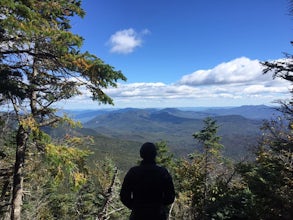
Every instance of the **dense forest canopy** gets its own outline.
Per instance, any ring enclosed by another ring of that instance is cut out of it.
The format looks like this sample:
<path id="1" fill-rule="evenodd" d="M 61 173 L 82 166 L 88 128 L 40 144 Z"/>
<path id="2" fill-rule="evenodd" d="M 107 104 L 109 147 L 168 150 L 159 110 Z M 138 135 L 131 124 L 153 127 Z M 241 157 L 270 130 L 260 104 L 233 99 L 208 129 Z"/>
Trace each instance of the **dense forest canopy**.
<path id="1" fill-rule="evenodd" d="M 80 123 L 75 122 L 66 116 L 57 116 L 54 103 L 80 95 L 84 88 L 90 91 L 93 99 L 102 104 L 113 104 L 113 100 L 102 90 L 110 86 L 116 87 L 118 80 L 126 80 L 125 76 L 93 54 L 81 51 L 83 41 L 82 37 L 71 32 L 70 19 L 74 16 L 84 17 L 85 13 L 81 7 L 81 1 L 77 0 L 1 0 L 0 5 L 0 101 L 1 109 L 0 122 L 0 219 L 128 219 L 129 211 L 119 201 L 119 192 L 121 184 L 121 171 L 113 157 L 98 158 L 91 157 L 92 153 L 86 147 L 98 145 L 96 137 L 89 135 L 82 136 L 75 132 Z M 293 177 L 293 161 L 292 148 L 293 144 L 292 105 L 292 100 L 279 102 L 282 115 L 263 124 L 260 140 L 254 147 L 251 159 L 234 162 L 222 155 L 221 137 L 218 133 L 218 124 L 214 118 L 203 119 L 202 128 L 194 130 L 194 150 L 184 157 L 175 159 L 164 141 L 155 143 L 158 151 L 157 162 L 161 165 L 167 167 L 173 177 L 176 189 L 176 200 L 169 208 L 169 219 L 293 219 Z M 273 71 L 275 76 L 293 83 L 293 55 L 286 54 L 286 59 L 279 61 L 263 62 L 264 72 Z M 57 138 L 49 136 L 47 130 L 62 129 L 65 134 Z"/>

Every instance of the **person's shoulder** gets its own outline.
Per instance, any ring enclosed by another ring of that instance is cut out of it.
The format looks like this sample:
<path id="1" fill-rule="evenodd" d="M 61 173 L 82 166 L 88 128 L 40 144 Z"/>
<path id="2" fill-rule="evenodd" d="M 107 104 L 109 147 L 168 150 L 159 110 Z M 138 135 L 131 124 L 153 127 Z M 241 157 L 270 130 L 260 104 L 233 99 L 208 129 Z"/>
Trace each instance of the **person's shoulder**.
<path id="1" fill-rule="evenodd" d="M 125 176 L 125 179 L 131 179 L 135 176 L 137 175 L 138 171 L 138 166 L 133 166 L 135 167 L 131 167 L 127 172 Z"/>
<path id="2" fill-rule="evenodd" d="M 137 172 L 140 168 L 140 166 L 134 166 L 130 168 L 128 172 L 129 173 L 133 173 Z"/>
<path id="3" fill-rule="evenodd" d="M 169 173 L 167 169 L 165 167 L 158 165 L 156 165 L 156 169 L 160 170 L 160 172 L 165 173 Z"/>

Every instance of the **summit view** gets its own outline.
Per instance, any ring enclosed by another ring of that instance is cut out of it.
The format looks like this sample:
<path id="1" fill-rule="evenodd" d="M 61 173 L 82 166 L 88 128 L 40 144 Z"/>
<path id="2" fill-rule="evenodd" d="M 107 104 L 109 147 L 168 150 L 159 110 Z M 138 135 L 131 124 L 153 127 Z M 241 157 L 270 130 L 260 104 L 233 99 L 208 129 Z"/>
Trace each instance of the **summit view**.
<path id="1" fill-rule="evenodd" d="M 293 60 L 292 52 L 293 32 L 293 0 L 287 0 L 156 0 L 94 0 L 0 0 L 0 220 L 127 220 L 220 220 L 229 219 L 288 220 L 293 219 L 293 108 L 292 104 Z"/>

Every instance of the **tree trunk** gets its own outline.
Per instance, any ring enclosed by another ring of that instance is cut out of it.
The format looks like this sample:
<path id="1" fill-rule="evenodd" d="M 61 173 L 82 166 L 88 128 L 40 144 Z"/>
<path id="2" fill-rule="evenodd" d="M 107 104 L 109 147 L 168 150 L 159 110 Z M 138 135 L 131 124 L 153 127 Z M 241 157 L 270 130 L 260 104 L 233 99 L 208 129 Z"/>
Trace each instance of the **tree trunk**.
<path id="1" fill-rule="evenodd" d="M 209 157 L 208 159 L 209 153 L 208 154 L 209 146 L 205 146 L 205 156 L 204 161 L 205 159 L 204 170 L 204 185 L 203 206 L 202 215 L 203 213 L 202 219 L 206 219 L 206 211 L 207 197 L 208 181 L 208 177 L 209 173 L 208 169 Z"/>
<path id="2" fill-rule="evenodd" d="M 16 154 L 14 171 L 13 180 L 13 186 L 11 214 L 11 220 L 20 220 L 21 218 L 22 199 L 23 195 L 23 171 L 24 163 L 26 148 L 26 143 L 28 138 L 28 134 L 25 130 L 22 125 L 20 125 L 17 132 L 16 139 Z"/>
<path id="3" fill-rule="evenodd" d="M 108 208 L 110 207 L 113 197 L 114 199 L 115 189 L 115 184 L 118 177 L 118 170 L 119 169 L 115 168 L 112 180 L 106 194 L 106 199 L 102 207 L 102 209 L 98 216 L 97 220 L 104 220 L 109 219 L 109 217 Z M 120 210 L 119 208 L 118 210 Z"/>

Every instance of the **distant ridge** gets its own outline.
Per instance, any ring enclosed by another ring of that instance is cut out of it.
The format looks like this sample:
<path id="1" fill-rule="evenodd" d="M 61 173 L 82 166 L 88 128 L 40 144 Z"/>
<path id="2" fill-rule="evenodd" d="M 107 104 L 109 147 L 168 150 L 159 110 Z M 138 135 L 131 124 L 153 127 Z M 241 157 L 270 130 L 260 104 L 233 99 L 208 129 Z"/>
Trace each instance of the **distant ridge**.
<path id="1" fill-rule="evenodd" d="M 123 140 L 139 142 L 151 141 L 153 142 L 166 141 L 171 150 L 177 155 L 186 155 L 194 151 L 198 145 L 191 135 L 203 128 L 203 119 L 210 117 L 214 118 L 217 122 L 219 126 L 219 134 L 222 138 L 222 142 L 225 147 L 225 154 L 235 158 L 241 157 L 247 152 L 247 148 L 255 144 L 261 133 L 259 129 L 265 119 L 269 119 L 280 113 L 273 108 L 262 104 L 257 106 L 249 106 L 214 108 L 209 108 L 202 110 L 184 110 L 177 108 L 165 108 L 161 109 L 149 108 L 144 109 L 134 108 L 128 108 L 109 111 L 101 111 L 94 116 L 93 111 L 91 114 L 91 119 L 83 123 L 85 128 L 93 129 L 99 134 L 112 138 Z M 77 114 L 76 119 L 87 115 Z"/>
<path id="2" fill-rule="evenodd" d="M 127 170 L 129 166 L 134 164 L 139 158 L 137 153 L 142 143 L 148 141 L 156 142 L 165 141 L 170 150 L 176 157 L 185 156 L 199 149 L 199 145 L 194 139 L 192 135 L 203 128 L 203 120 L 209 116 L 216 120 L 219 127 L 219 134 L 222 138 L 221 143 L 225 146 L 223 154 L 237 160 L 242 158 L 248 154 L 248 149 L 252 146 L 256 145 L 257 141 L 261 134 L 260 128 L 265 120 L 279 115 L 280 114 L 275 108 L 263 105 L 246 105 L 241 107 L 179 108 L 134 108 L 112 109 L 84 110 L 65 110 L 64 112 L 74 119 L 82 122 L 83 128 L 73 130 L 75 134 L 94 137 L 95 142 L 88 146 L 92 152 L 96 152 L 92 155 L 93 160 L 110 156 Z M 51 130 L 52 135 L 58 138 L 66 134 L 69 128 L 61 128 Z"/>
<path id="3" fill-rule="evenodd" d="M 276 108 L 267 106 L 265 105 L 244 105 L 244 106 L 228 108 L 210 109 L 208 109 L 204 112 L 219 115 L 240 115 L 247 118 L 254 119 L 269 119 L 280 114 L 281 113 L 277 111 Z"/>
<path id="4" fill-rule="evenodd" d="M 195 108 L 191 107 L 181 108 L 133 108 L 111 109 L 89 110 L 64 110 L 63 112 L 69 114 L 72 118 L 80 121 L 84 123 L 92 119 L 97 116 L 107 114 L 129 112 L 133 112 L 135 115 L 138 112 L 152 113 L 157 112 L 166 112 L 172 115 L 183 118 L 187 118 L 202 119 L 209 116 L 212 117 L 218 116 L 233 115 L 239 115 L 249 119 L 269 119 L 273 117 L 278 116 L 280 113 L 273 107 L 268 106 L 264 105 L 243 105 L 245 106 L 233 107 L 199 107 Z"/>

